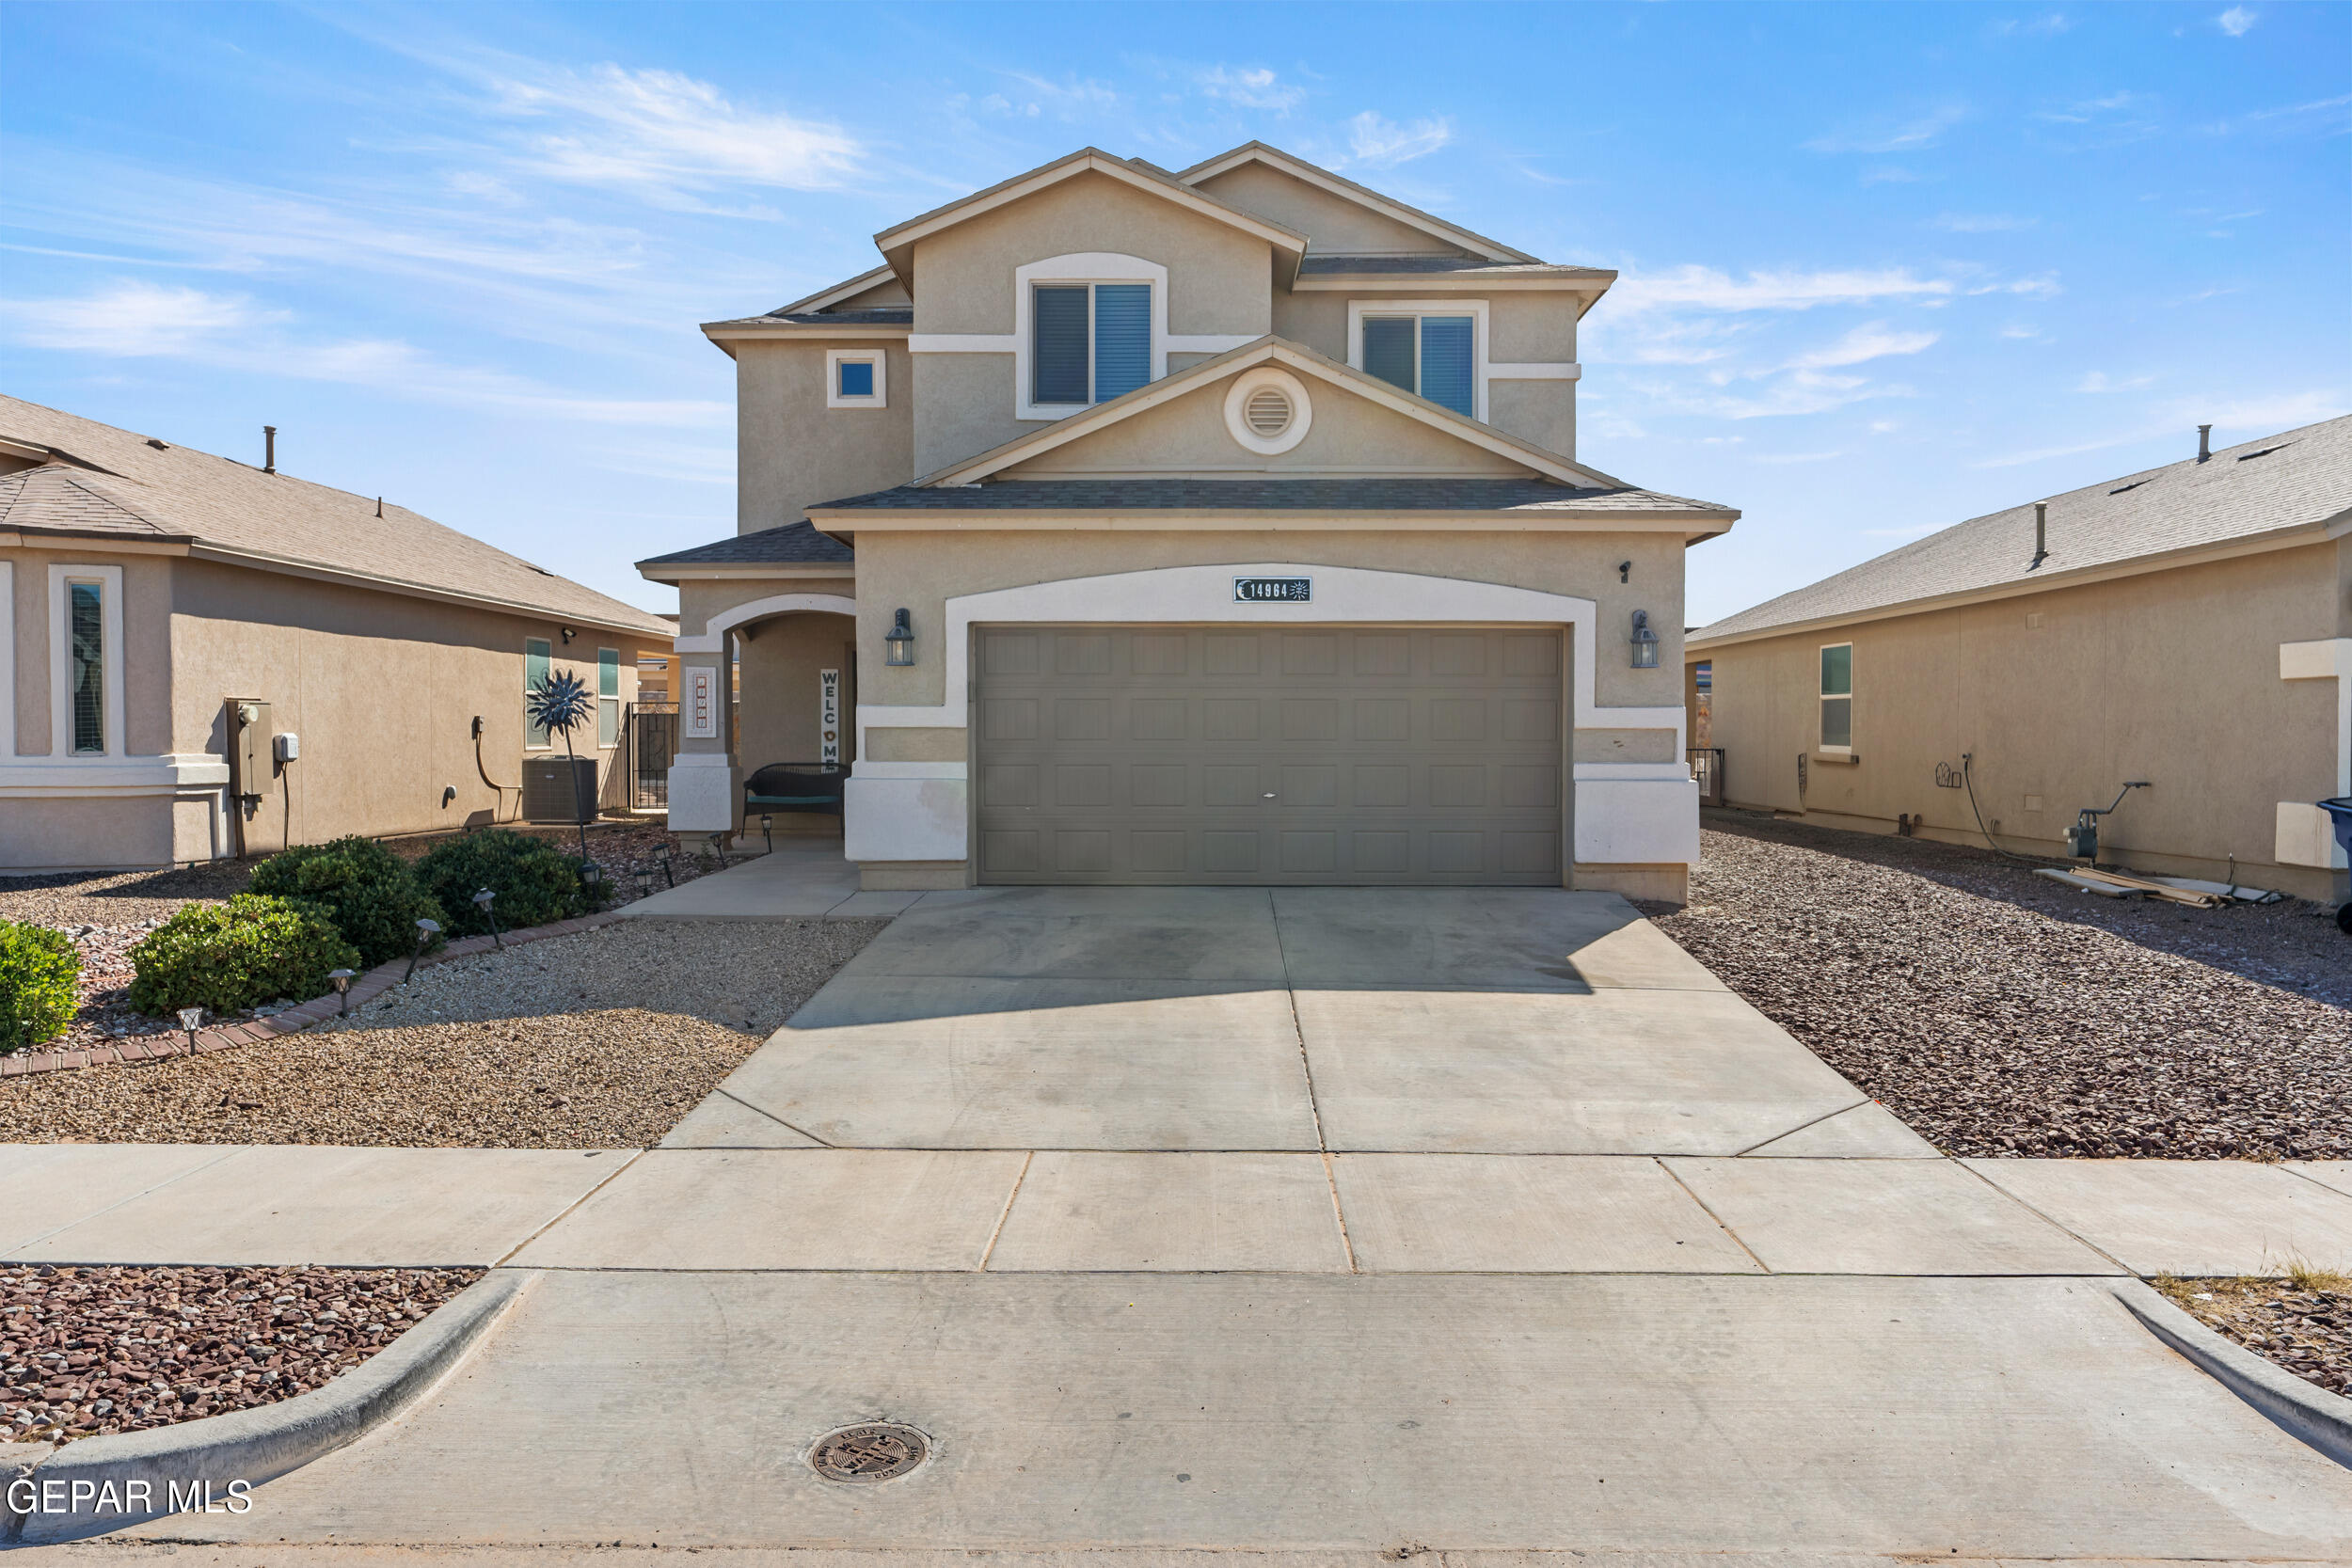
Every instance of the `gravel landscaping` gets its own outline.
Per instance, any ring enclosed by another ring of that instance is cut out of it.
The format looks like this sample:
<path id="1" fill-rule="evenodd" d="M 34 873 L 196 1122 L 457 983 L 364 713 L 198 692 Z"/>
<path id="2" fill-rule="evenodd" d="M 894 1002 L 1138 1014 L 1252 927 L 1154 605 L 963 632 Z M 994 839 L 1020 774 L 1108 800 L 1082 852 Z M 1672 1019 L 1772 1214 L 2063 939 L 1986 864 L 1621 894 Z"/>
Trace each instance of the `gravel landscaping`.
<path id="1" fill-rule="evenodd" d="M 49 1442 L 147 1429 L 268 1403 L 314 1389 L 389 1346 L 404 1331 L 482 1275 L 472 1269 L 337 1270 L 303 1268 L 83 1267 L 0 1266 L 0 1441 Z"/>
<path id="2" fill-rule="evenodd" d="M 0 1141 L 102 1141 L 589 1148 L 650 1147 L 882 928 L 884 921 L 744 923 L 642 920 L 419 969 L 413 980 L 339 1021 L 258 1045 L 148 1064 L 96 1066 L 0 1083 Z"/>
<path id="3" fill-rule="evenodd" d="M 255 860 L 210 862 L 175 869 L 108 873 L 66 873 L 0 877 L 0 920 L 37 924 L 64 930 L 82 955 L 78 1012 L 60 1037 L 36 1049 L 61 1050 L 83 1048 L 112 1039 L 178 1032 L 176 1022 L 141 1015 L 129 1007 L 124 994 L 133 978 L 129 949 L 190 902 L 219 902 L 246 890 Z M 626 904 L 641 896 L 635 874 L 646 873 L 653 893 L 721 869 L 698 835 L 675 835 L 656 824 L 610 822 L 590 825 L 590 854 L 606 872 L 612 903 Z M 434 834 L 384 841 L 387 847 L 412 862 L 454 834 Z M 577 830 L 516 824 L 516 831 L 578 848 Z"/>
<path id="4" fill-rule="evenodd" d="M 2339 1275 L 2319 1275 L 2296 1279 L 2159 1279 L 2154 1283 L 2171 1301 L 2229 1338 L 2328 1392 L 2352 1397 L 2352 1280 Z"/>
<path id="5" fill-rule="evenodd" d="M 2298 901 L 2198 911 L 2157 901 L 2115 902 L 2079 893 L 1985 851 L 1921 840 L 1846 832 L 1747 814 L 1709 812 L 1689 907 L 1647 909 L 1658 926 L 1749 1001 L 1947 1152 L 1958 1155 L 2276 1159 L 2352 1157 L 2352 948 L 2328 911 Z"/>

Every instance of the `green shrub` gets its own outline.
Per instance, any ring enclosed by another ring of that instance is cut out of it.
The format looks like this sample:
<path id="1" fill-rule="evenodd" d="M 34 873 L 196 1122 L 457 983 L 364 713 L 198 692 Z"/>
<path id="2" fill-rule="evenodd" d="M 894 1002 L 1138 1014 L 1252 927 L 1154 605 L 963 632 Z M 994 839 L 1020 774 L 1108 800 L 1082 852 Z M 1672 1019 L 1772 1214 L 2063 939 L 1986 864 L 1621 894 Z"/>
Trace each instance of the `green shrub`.
<path id="1" fill-rule="evenodd" d="M 75 1010 L 75 983 L 81 965 L 78 950 L 62 932 L 39 926 L 0 921 L 0 1055 L 27 1050 L 57 1036 Z"/>
<path id="2" fill-rule="evenodd" d="M 314 904 L 358 951 L 364 965 L 373 966 L 415 951 L 417 920 L 423 917 L 446 924 L 441 907 L 424 893 L 410 863 L 374 841 L 354 835 L 325 845 L 295 847 L 263 862 L 252 874 L 250 891 Z"/>
<path id="3" fill-rule="evenodd" d="M 448 913 L 447 926 L 452 934 L 488 934 L 492 924 L 472 901 L 477 891 L 486 887 L 494 893 L 498 927 L 506 930 L 547 924 L 583 912 L 591 906 L 580 876 L 580 862 L 549 842 L 504 829 L 487 829 L 439 844 L 420 861 L 417 870 L 425 890 Z"/>
<path id="4" fill-rule="evenodd" d="M 244 894 L 221 905 L 186 906 L 130 951 L 136 976 L 127 994 L 132 1007 L 150 1016 L 164 1017 L 191 1006 L 225 1014 L 278 1000 L 305 1001 L 331 990 L 330 971 L 361 968 L 360 956 L 314 905 L 268 895 Z"/>

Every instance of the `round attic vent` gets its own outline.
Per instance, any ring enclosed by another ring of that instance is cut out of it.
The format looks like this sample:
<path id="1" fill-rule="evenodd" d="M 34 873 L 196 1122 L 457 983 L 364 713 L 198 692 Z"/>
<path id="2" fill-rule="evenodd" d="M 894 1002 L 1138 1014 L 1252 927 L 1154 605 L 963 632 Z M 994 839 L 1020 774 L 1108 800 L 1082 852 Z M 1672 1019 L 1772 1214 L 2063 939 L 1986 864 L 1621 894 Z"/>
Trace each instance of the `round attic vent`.
<path id="1" fill-rule="evenodd" d="M 1224 414 L 1230 436 L 1243 448 L 1263 455 L 1276 455 L 1295 448 L 1308 435 L 1313 413 L 1305 387 L 1290 372 L 1263 364 L 1237 376 L 1225 401 Z"/>
<path id="2" fill-rule="evenodd" d="M 1277 438 L 1286 431 L 1293 418 L 1293 405 L 1287 393 L 1276 386 L 1263 386 L 1248 395 L 1245 406 L 1244 420 L 1254 435 L 1265 439 Z"/>

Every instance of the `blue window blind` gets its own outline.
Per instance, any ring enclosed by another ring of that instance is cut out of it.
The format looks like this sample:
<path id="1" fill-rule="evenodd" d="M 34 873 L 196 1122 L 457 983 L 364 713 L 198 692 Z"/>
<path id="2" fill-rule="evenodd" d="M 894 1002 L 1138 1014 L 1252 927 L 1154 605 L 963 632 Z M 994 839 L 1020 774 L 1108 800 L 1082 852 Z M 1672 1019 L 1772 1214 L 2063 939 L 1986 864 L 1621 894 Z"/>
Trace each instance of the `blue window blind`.
<path id="1" fill-rule="evenodd" d="M 1414 318 L 1406 317 L 1368 317 L 1362 322 L 1364 370 L 1370 374 L 1409 392 L 1418 391 Z"/>
<path id="2" fill-rule="evenodd" d="M 72 582 L 69 587 L 70 685 L 72 703 L 72 751 L 76 753 L 103 753 L 105 750 L 103 694 L 103 588 L 96 582 Z"/>
<path id="3" fill-rule="evenodd" d="M 1032 297 L 1032 401 L 1038 404 L 1084 404 L 1089 402 L 1089 290 L 1086 285 L 1036 287 Z"/>
<path id="4" fill-rule="evenodd" d="M 870 397 L 874 395 L 874 365 L 869 361 L 845 359 L 838 362 L 838 383 L 837 395 L 841 397 Z"/>
<path id="5" fill-rule="evenodd" d="M 1421 319 L 1421 396 L 1466 417 L 1474 417 L 1473 367 L 1473 325 L 1471 317 L 1430 317 Z"/>
<path id="6" fill-rule="evenodd" d="M 1152 284 L 1097 284 L 1094 289 L 1094 402 L 1107 401 L 1145 386 L 1151 378 Z"/>

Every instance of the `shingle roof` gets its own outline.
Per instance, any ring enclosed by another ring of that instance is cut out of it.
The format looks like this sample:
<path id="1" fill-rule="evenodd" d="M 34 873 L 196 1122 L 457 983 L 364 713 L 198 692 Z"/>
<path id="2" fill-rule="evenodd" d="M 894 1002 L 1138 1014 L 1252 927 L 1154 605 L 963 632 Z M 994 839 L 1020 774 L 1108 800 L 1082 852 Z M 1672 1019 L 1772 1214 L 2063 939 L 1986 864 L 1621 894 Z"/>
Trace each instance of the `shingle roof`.
<path id="1" fill-rule="evenodd" d="M 2322 523 L 2352 510 L 2352 416 L 2217 451 L 2206 463 L 2188 460 L 2047 498 L 2047 561 L 2033 570 L 2035 523 L 2032 502 L 1963 522 L 1820 581 L 1723 619 L 1691 634 L 1693 643 L 2006 586 L 2022 586 L 2080 571 Z"/>
<path id="2" fill-rule="evenodd" d="M 1343 511 L 1549 512 L 1648 514 L 1726 513 L 1731 509 L 1697 500 L 1631 488 L 1574 488 L 1536 479 L 1364 478 L 1360 479 L 1163 479 L 1004 481 L 960 488 L 902 486 L 823 503 L 810 510 L 1075 511 L 1180 510 L 1200 512 L 1282 510 Z"/>
<path id="3" fill-rule="evenodd" d="M 1300 276 L 1388 274 L 1564 277 L 1614 279 L 1614 270 L 1562 263 L 1530 262 L 1496 262 L 1471 258 L 1438 255 L 1415 256 L 1309 255 L 1299 267 Z"/>
<path id="4" fill-rule="evenodd" d="M 0 528 L 83 534 L 136 533 L 192 541 L 233 557 L 323 569 L 383 584 L 530 610 L 597 626 L 663 634 L 671 629 L 656 616 L 554 574 L 399 506 L 361 497 L 181 446 L 151 444 L 147 436 L 0 394 L 0 436 L 66 455 L 103 472 L 56 461 L 0 478 Z"/>
<path id="5" fill-rule="evenodd" d="M 851 547 L 817 531 L 804 519 L 794 523 L 741 534 L 640 562 L 637 566 L 757 563 L 844 563 L 854 560 Z"/>

